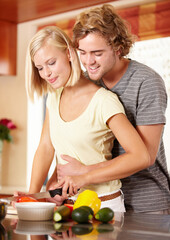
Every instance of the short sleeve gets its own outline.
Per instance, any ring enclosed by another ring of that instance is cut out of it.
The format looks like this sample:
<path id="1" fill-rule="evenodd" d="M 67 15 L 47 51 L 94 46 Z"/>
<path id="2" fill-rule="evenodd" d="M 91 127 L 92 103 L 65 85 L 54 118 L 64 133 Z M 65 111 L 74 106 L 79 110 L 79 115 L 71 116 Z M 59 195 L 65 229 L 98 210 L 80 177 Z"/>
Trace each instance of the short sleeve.
<path id="1" fill-rule="evenodd" d="M 106 123 L 109 118 L 119 113 L 121 113 L 125 114 L 124 108 L 120 101 L 119 100 L 116 94 L 112 93 L 113 92 L 108 91 L 107 96 L 104 98 L 102 106 L 102 117 L 104 122 Z"/>
<path id="2" fill-rule="evenodd" d="M 165 87 L 163 81 L 159 75 L 155 73 L 154 79 L 152 80 L 148 78 L 148 79 L 142 82 L 139 92 L 138 104 L 137 109 L 136 125 L 144 125 L 166 123 L 165 113 L 167 105 L 167 96 Z"/>

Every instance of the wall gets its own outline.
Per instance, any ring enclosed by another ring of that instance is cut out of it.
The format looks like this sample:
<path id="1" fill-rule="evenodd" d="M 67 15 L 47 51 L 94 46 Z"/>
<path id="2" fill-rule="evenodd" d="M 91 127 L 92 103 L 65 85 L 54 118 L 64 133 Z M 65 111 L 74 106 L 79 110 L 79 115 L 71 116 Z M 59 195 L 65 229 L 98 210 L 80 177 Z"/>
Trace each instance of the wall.
<path id="1" fill-rule="evenodd" d="M 24 52 L 20 50 L 22 50 L 24 43 L 23 39 L 21 39 L 21 36 L 18 36 L 18 40 L 17 69 L 17 76 L 10 76 L 0 77 L 0 118 L 8 118 L 13 120 L 13 122 L 17 125 L 17 129 L 10 132 L 13 137 L 14 141 L 11 143 L 4 142 L 3 153 L 3 159 L 2 166 L 3 170 L 2 179 L 2 184 L 4 185 L 24 187 L 26 183 L 25 177 L 26 175 L 26 169 L 25 165 L 26 157 L 26 135 L 27 113 L 27 100 L 25 92 L 24 79 L 23 69 L 24 65 Z"/>

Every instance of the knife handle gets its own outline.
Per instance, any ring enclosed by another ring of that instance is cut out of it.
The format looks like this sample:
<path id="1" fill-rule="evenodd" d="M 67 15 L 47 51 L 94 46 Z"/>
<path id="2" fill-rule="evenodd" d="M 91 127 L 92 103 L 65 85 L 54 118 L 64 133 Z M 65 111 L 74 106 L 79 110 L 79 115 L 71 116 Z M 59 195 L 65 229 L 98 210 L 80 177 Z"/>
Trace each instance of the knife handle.
<path id="1" fill-rule="evenodd" d="M 56 188 L 58 189 L 50 190 L 49 189 L 50 196 L 53 197 L 56 195 L 60 195 L 61 197 L 62 193 L 62 188 Z M 69 189 L 68 187 L 67 193 L 69 193 Z"/>

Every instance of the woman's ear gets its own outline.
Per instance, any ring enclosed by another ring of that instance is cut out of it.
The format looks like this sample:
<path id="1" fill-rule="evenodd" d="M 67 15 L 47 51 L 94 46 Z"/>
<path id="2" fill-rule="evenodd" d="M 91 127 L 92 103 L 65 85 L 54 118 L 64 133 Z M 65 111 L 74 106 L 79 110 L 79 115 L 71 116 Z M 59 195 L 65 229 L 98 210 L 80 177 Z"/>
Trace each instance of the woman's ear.
<path id="1" fill-rule="evenodd" d="M 67 51 L 67 53 L 69 61 L 73 61 L 74 57 L 74 50 L 72 48 L 68 48 Z"/>

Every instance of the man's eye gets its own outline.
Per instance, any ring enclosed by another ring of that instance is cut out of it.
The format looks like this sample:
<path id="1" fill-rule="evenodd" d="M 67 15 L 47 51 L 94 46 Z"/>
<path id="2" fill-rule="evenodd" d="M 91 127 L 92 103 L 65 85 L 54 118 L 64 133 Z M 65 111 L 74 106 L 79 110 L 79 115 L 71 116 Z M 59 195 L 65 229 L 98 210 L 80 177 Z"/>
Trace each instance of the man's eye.
<path id="1" fill-rule="evenodd" d="M 85 52 L 83 52 L 79 51 L 80 55 L 85 55 Z"/>
<path id="2" fill-rule="evenodd" d="M 95 56 L 102 56 L 102 53 L 95 53 Z"/>

